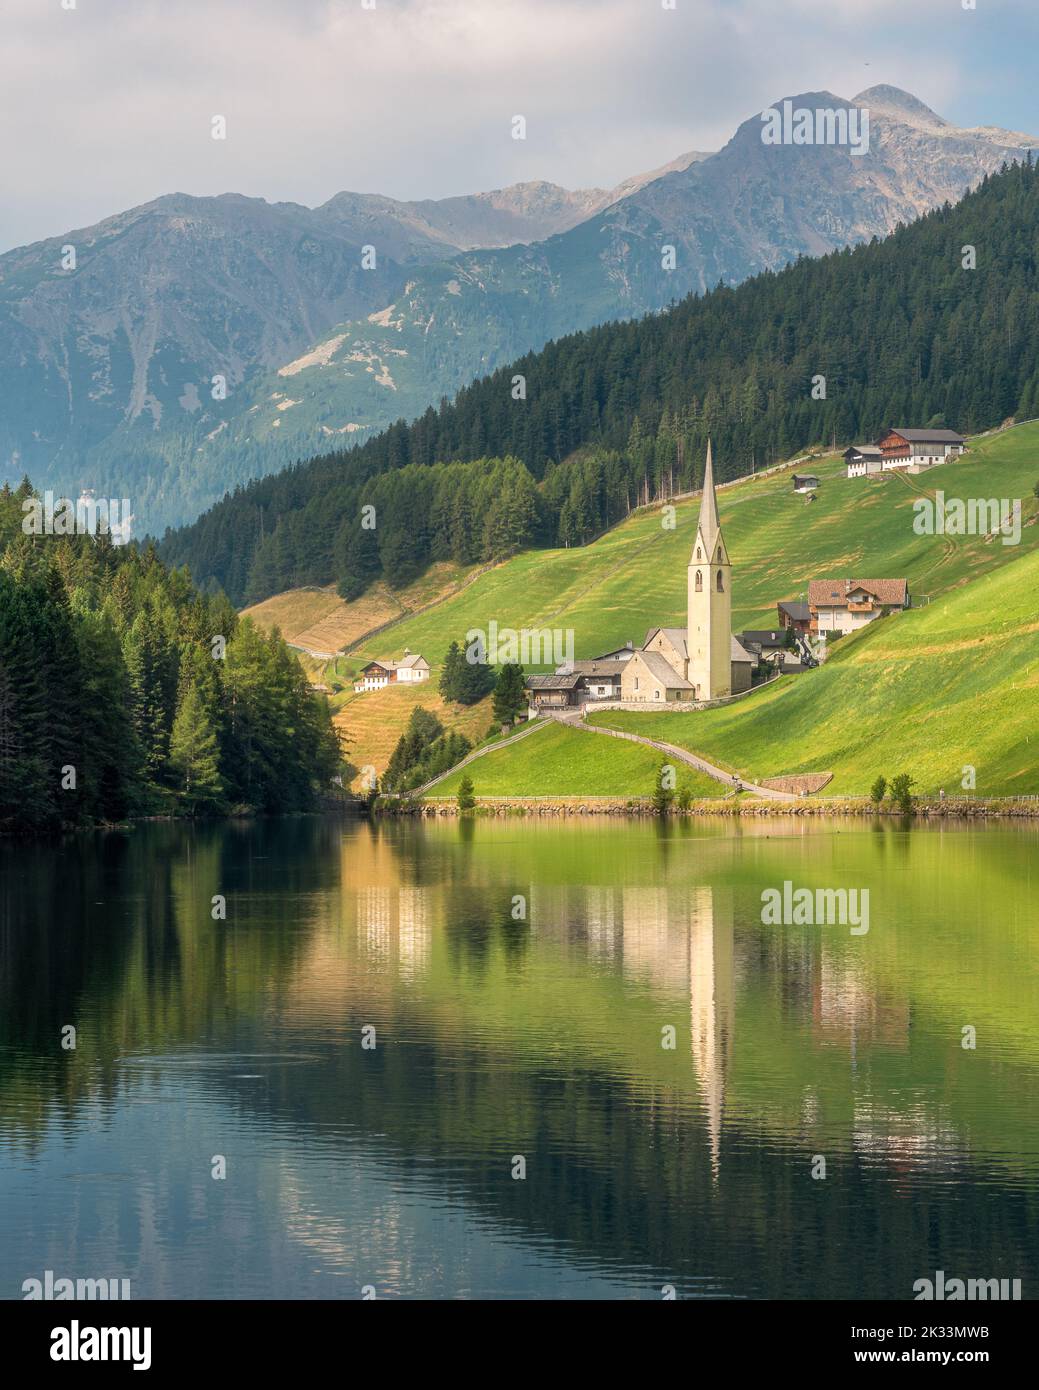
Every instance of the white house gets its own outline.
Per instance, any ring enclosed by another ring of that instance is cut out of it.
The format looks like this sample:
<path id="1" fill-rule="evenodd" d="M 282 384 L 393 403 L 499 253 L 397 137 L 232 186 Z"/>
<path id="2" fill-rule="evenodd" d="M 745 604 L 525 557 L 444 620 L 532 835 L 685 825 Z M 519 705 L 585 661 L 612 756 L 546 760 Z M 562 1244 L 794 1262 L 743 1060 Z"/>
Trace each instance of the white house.
<path id="1" fill-rule="evenodd" d="M 404 658 L 396 664 L 397 681 L 416 683 L 429 679 L 430 675 L 430 666 L 421 655 L 410 653 L 406 648 Z"/>
<path id="2" fill-rule="evenodd" d="M 892 428 L 880 439 L 879 446 L 881 450 L 884 470 L 901 469 L 914 472 L 942 463 L 964 452 L 966 440 L 954 431 L 946 429 L 934 429 Z"/>
<path id="3" fill-rule="evenodd" d="M 810 630 L 813 634 L 845 634 L 857 630 L 880 617 L 886 611 L 901 611 L 911 606 L 907 579 L 859 580 L 858 579 L 810 580 L 808 596 L 811 617 Z"/>
<path id="4" fill-rule="evenodd" d="M 902 470 L 915 473 L 944 462 L 965 452 L 966 439 L 953 430 L 900 428 L 888 430 L 876 444 L 851 446 L 843 455 L 849 478 L 877 474 L 885 471 Z"/>
<path id="5" fill-rule="evenodd" d="M 847 477 L 852 478 L 883 472 L 883 455 L 880 445 L 856 445 L 845 451 L 844 458 L 847 465 Z"/>
<path id="6" fill-rule="evenodd" d="M 400 661 L 382 660 L 369 662 L 355 679 L 354 690 L 359 693 L 383 688 L 392 683 L 417 683 L 430 679 L 430 666 L 421 655 L 411 653 L 406 649 L 404 658 Z"/>

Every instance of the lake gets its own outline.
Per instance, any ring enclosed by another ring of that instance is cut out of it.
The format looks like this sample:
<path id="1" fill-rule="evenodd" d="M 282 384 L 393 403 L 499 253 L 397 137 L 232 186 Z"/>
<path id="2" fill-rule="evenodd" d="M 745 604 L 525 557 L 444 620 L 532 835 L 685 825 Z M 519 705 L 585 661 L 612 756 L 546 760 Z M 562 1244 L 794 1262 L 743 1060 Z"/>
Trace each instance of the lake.
<path id="1" fill-rule="evenodd" d="M 1032 1299 L 1039 1274 L 1039 927 L 1039 829 L 1025 824 L 904 828 L 898 822 L 538 820 L 518 818 L 458 822 L 299 820 L 163 825 L 0 846 L 0 1294 L 20 1299 L 26 1278 L 128 1278 L 135 1298 L 577 1298 L 910 1299 L 921 1278 L 1017 1278 Z M 763 894 L 785 886 L 868 892 L 868 932 L 837 922 L 763 922 Z"/>

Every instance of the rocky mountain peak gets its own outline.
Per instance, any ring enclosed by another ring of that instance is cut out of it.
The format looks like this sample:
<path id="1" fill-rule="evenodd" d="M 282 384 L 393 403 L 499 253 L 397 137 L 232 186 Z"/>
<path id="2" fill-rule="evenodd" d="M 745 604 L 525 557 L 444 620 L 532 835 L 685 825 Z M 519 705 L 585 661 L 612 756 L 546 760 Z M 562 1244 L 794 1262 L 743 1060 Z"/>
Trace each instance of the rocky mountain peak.
<path id="1" fill-rule="evenodd" d="M 886 84 L 879 84 L 866 89 L 853 98 L 851 104 L 894 117 L 905 123 L 924 129 L 947 130 L 953 129 L 952 123 L 936 113 L 918 98 L 902 89 Z"/>

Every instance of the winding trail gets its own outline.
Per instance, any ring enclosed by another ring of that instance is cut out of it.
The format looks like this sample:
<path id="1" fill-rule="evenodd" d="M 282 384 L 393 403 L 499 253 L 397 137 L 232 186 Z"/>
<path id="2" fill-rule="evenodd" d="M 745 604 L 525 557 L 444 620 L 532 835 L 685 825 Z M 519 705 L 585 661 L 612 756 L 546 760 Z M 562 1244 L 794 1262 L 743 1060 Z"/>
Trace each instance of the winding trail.
<path id="1" fill-rule="evenodd" d="M 573 710 L 565 714 L 551 715 L 523 728 L 515 735 L 474 751 L 456 765 L 407 795 L 419 797 L 456 772 L 480 758 L 535 734 L 538 730 L 561 724 L 587 732 L 643 744 L 653 748 L 725 785 L 734 791 L 738 788 L 762 799 L 790 802 L 800 800 L 796 794 L 768 788 L 738 777 L 718 767 L 697 755 L 671 744 L 641 736 L 585 723 L 583 710 Z"/>
<path id="2" fill-rule="evenodd" d="M 650 746 L 735 790 L 740 789 L 763 799 L 792 802 L 800 800 L 796 794 L 765 787 L 729 773 L 695 754 L 671 744 L 641 736 L 586 723 L 582 712 L 578 717 L 560 720 L 573 727 L 584 731 L 622 739 Z"/>

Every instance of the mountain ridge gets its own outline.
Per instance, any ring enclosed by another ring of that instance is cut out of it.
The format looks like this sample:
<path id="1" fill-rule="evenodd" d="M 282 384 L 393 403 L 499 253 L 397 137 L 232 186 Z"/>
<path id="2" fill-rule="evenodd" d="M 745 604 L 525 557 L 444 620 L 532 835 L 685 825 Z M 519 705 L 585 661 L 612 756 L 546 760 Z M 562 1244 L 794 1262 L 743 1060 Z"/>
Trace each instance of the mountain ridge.
<path id="1" fill-rule="evenodd" d="M 898 94 L 915 124 L 880 119 L 872 125 L 872 153 L 861 161 L 835 149 L 784 147 L 771 149 L 762 143 L 760 117 L 748 118 L 721 151 L 682 170 L 669 171 L 567 232 L 527 247 L 457 256 L 450 264 L 421 266 L 382 314 L 336 326 L 338 346 L 296 377 L 291 406 L 283 410 L 275 378 L 256 382 L 247 410 L 222 446 L 277 448 L 275 437 L 297 428 L 297 456 L 369 437 L 397 418 L 414 418 L 428 405 L 548 341 L 613 318 L 635 317 L 722 282 L 733 284 L 763 270 L 776 270 L 803 254 L 817 255 L 887 233 L 945 201 L 956 202 L 974 181 L 1032 147 L 1027 137 L 999 131 L 1000 142 L 983 140 L 944 121 L 935 148 L 930 108 L 897 88 L 869 88 L 850 103 L 826 91 L 787 97 L 795 106 L 847 107 L 880 94 L 887 110 Z M 660 246 L 674 243 L 680 265 L 671 275 L 659 269 Z M 367 360 L 361 381 L 338 377 L 358 354 Z"/>
<path id="2" fill-rule="evenodd" d="M 666 313 L 593 327 L 532 352 L 463 389 L 452 405 L 426 411 L 410 428 L 402 422 L 355 450 L 337 450 L 238 490 L 163 543 L 163 554 L 225 590 L 235 603 L 258 601 L 289 588 L 334 583 L 345 599 L 361 594 L 379 576 L 398 588 L 436 561 L 486 562 L 525 545 L 581 547 L 636 506 L 662 501 L 699 485 L 698 467 L 712 438 L 722 479 L 756 472 L 818 445 L 874 438 L 893 422 L 936 423 L 941 417 L 967 435 L 1039 415 L 1039 282 L 1032 250 L 1039 226 L 1039 168 L 1024 161 L 988 178 L 959 204 L 945 206 L 879 240 L 812 258 L 700 297 L 690 296 Z M 968 273 L 961 255 L 964 244 L 986 248 L 984 258 Z M 358 519 L 370 505 L 378 516 L 377 532 L 360 530 Z M 526 385 L 522 401 L 514 394 L 517 378 Z"/>
<path id="3" fill-rule="evenodd" d="M 692 152 L 613 189 L 555 193 L 556 186 L 536 181 L 463 198 L 409 204 L 375 195 L 338 193 L 316 209 L 229 193 L 206 199 L 172 193 L 74 232 L 4 254 L 0 264 L 0 476 L 15 480 L 24 472 L 62 492 L 89 485 L 102 494 L 132 496 L 140 526 L 154 532 L 199 512 L 232 486 L 338 444 L 363 440 L 548 341 L 601 322 L 654 312 L 685 295 L 876 236 L 948 199 L 1030 146 L 1026 135 L 960 131 L 907 93 L 881 85 L 848 102 L 825 92 L 788 98 L 845 106 L 867 98 L 879 101 L 869 154 L 858 160 L 839 148 L 764 146 L 757 115 L 743 122 L 723 149 L 706 157 Z M 457 251 L 454 242 L 477 234 L 486 242 L 573 219 L 577 223 L 540 240 Z M 61 270 L 62 247 L 76 246 L 77 270 Z M 361 269 L 361 247 L 376 246 L 375 266 Z M 675 270 L 661 266 L 664 245 L 675 247 Z"/>

